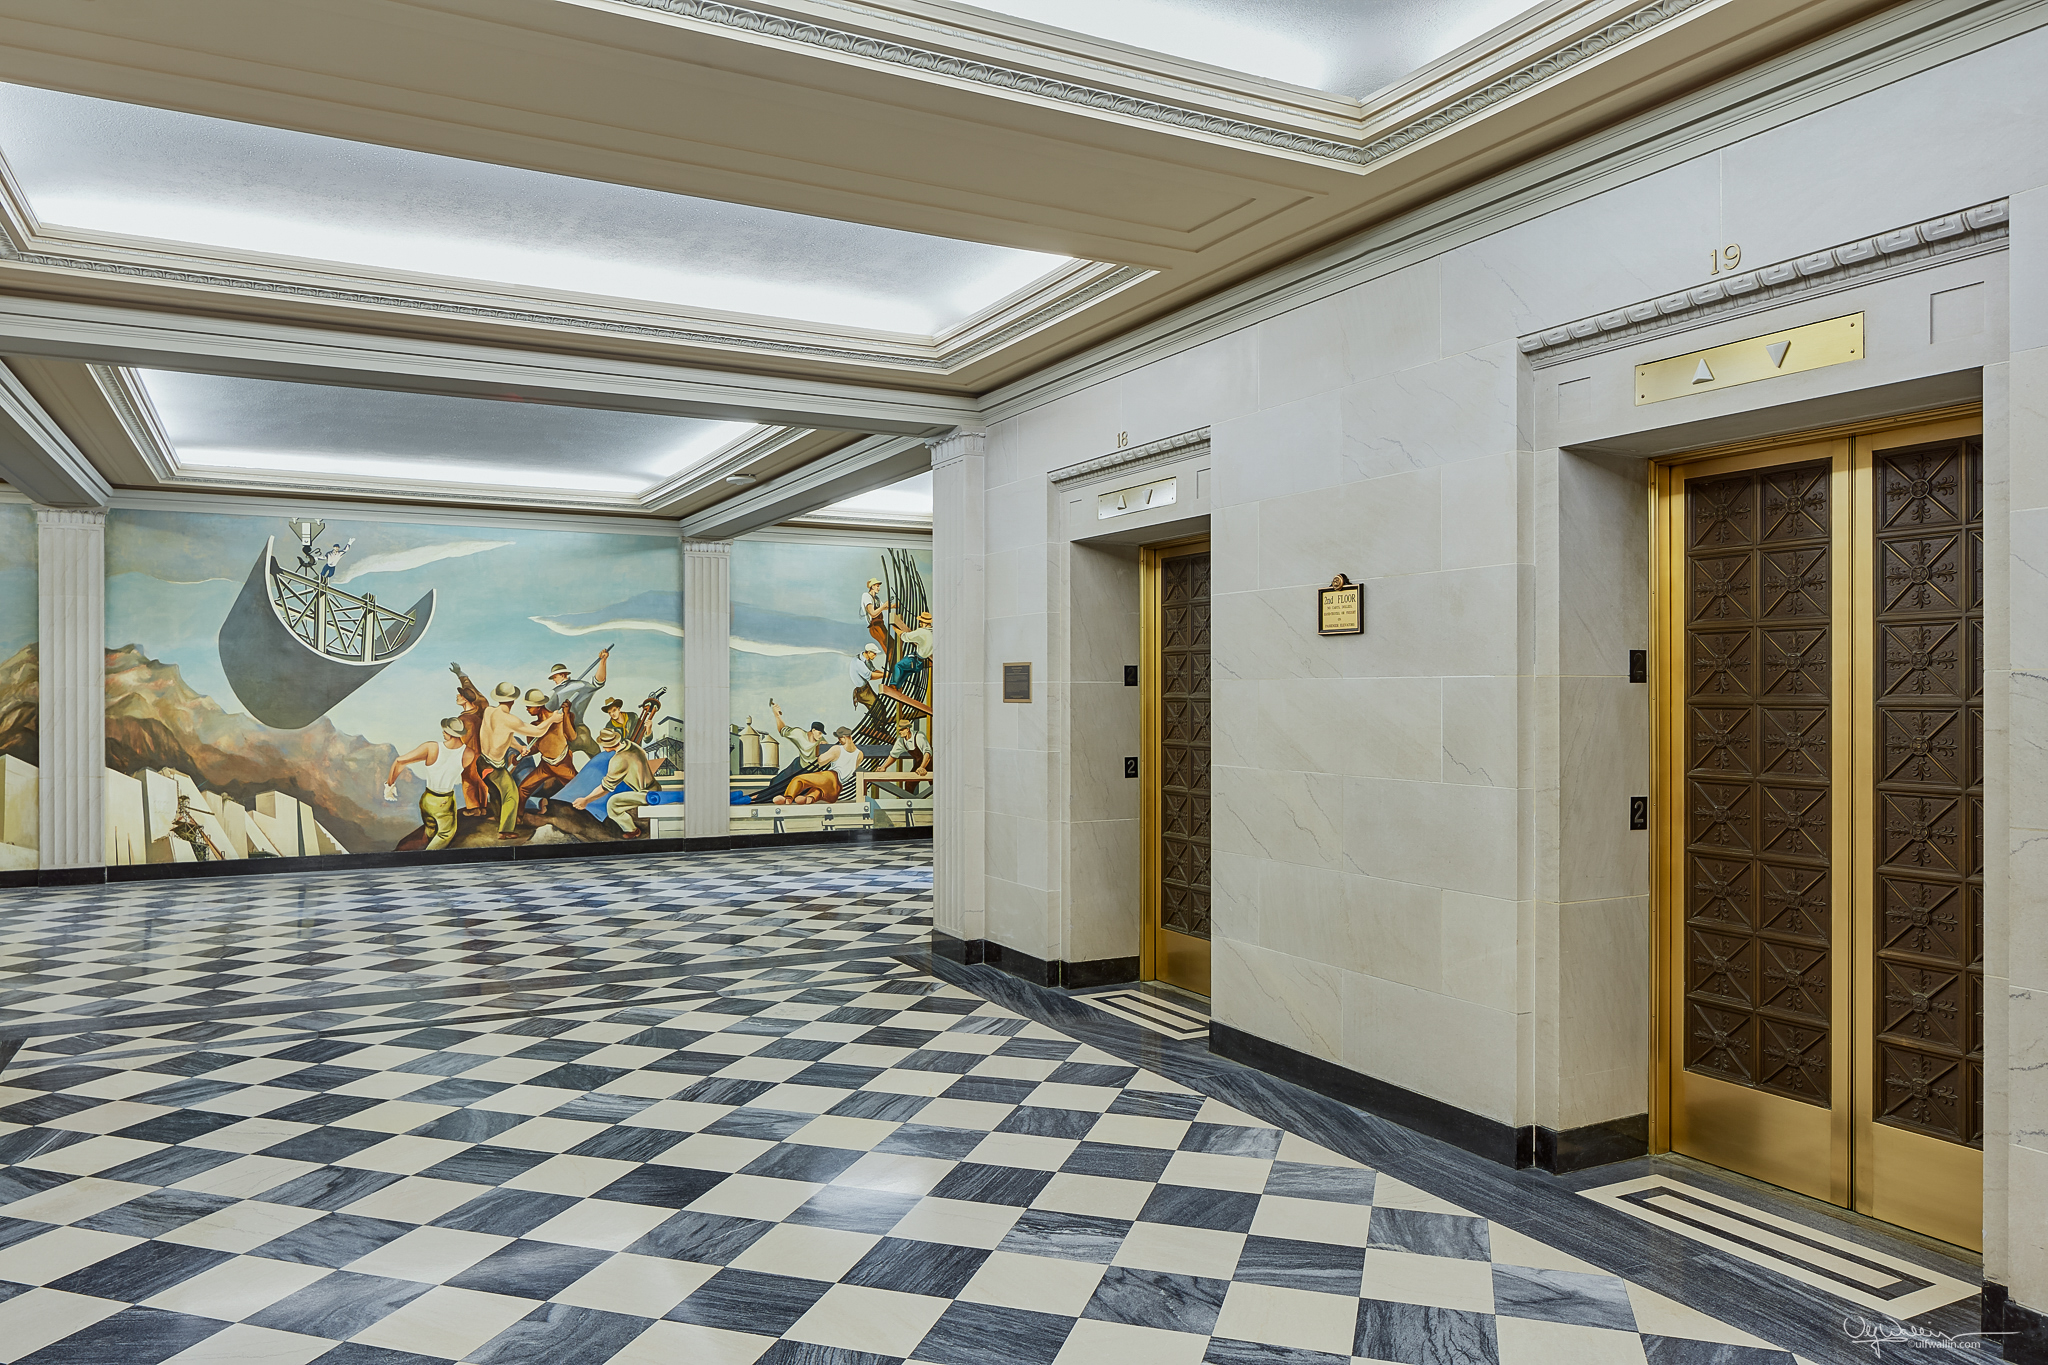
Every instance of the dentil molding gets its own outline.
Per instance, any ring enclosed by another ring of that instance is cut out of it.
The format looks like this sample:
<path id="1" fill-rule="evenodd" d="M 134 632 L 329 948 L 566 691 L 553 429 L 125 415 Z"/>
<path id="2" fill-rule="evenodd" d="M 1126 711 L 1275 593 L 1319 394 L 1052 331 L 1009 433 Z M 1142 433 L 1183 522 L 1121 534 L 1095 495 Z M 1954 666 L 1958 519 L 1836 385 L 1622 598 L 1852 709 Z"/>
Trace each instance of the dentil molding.
<path id="1" fill-rule="evenodd" d="M 1694 287 L 1519 338 L 1519 348 L 1539 369 L 1723 318 L 1761 311 L 1798 298 L 1829 293 L 2003 248 L 2009 233 L 2009 202 L 2001 199 L 1756 269 L 1725 274 Z"/>
<path id="2" fill-rule="evenodd" d="M 1123 471 L 1182 458 L 1209 444 L 1212 428 L 1205 426 L 1142 445 L 1116 451 L 1052 471 L 1046 476 L 1052 484 L 1057 485 L 1111 471 Z"/>
<path id="3" fill-rule="evenodd" d="M 1362 143 L 1335 141 L 1260 123 L 1226 117 L 815 23 L 712 0 L 619 0 L 625 4 L 705 24 L 1101 112 L 1357 166 L 1367 166 L 1548 81 L 1691 10 L 1708 0 L 1654 0 L 1595 31 L 1384 135 Z"/>

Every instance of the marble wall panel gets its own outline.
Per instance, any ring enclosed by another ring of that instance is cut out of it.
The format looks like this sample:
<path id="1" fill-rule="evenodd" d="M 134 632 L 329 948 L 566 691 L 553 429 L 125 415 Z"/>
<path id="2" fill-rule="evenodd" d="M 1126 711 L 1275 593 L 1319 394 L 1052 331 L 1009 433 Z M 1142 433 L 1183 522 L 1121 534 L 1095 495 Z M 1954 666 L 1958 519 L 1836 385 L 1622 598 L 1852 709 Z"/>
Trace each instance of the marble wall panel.
<path id="1" fill-rule="evenodd" d="M 2048 990 L 2010 984 L 2004 995 L 2008 1067 L 2012 1072 L 2032 1075 L 2048 1070 Z M 2048 1088 L 2023 1085 L 2011 1087 L 2007 1102 L 2010 1141 L 2015 1145 L 2048 1153 Z"/>
<path id="2" fill-rule="evenodd" d="M 1512 341 L 1496 339 L 1495 344 L 1369 380 L 1340 390 L 1343 476 L 1348 479 L 1369 479 L 1514 451 L 1527 444 L 1520 439 L 1517 394 L 1521 363 Z"/>
<path id="3" fill-rule="evenodd" d="M 1350 1068 L 1505 1124 L 1518 1122 L 1519 1018 L 1514 1014 L 1378 978 L 1355 973 L 1343 975 L 1342 1063 Z"/>
<path id="4" fill-rule="evenodd" d="M 1117 426 L 1105 433 L 1105 450 L 1114 448 L 1117 433 L 1126 434 L 1132 447 L 1204 426 L 1214 427 L 1258 410 L 1260 365 L 1256 329 L 1246 328 L 1133 371 L 1118 380 Z"/>
<path id="5" fill-rule="evenodd" d="M 1262 935 L 1260 880 L 1266 859 L 1212 849 L 1211 880 L 1212 932 L 1219 938 L 1227 937 L 1246 943 L 1260 943 Z"/>
<path id="6" fill-rule="evenodd" d="M 1343 779 L 1343 854 L 1350 868 L 1372 876 L 1507 899 L 1517 897 L 1520 878 L 1519 794 L 1513 790 L 1441 783 L 1397 782 L 1354 777 Z"/>
<path id="7" fill-rule="evenodd" d="M 1215 766 L 1212 770 L 1212 839 L 1215 850 L 1319 867 L 1344 867 L 1344 787 L 1347 779 L 1324 773 Z"/>
<path id="8" fill-rule="evenodd" d="M 991 756 L 991 805 L 987 836 L 987 868 L 989 876 L 1042 890 L 1050 886 L 1049 822 L 1044 818 L 1042 805 L 1038 818 L 999 810 L 994 803 L 998 799 L 993 775 L 999 768 Z"/>
<path id="9" fill-rule="evenodd" d="M 2048 347 L 2048 187 L 2026 187 L 2015 184 L 2004 191 L 2010 198 L 2009 302 L 2009 346 L 2016 369 L 2022 355 Z M 2044 409 L 2038 379 L 2030 381 L 2030 409 L 2037 415 Z M 2048 495 L 2034 495 L 2022 500 L 2016 496 L 2014 506 L 2048 505 Z M 2031 373 L 2040 374 L 2038 355 Z M 2048 480 L 2048 471 L 2038 476 Z"/>
<path id="10" fill-rule="evenodd" d="M 1620 677 L 1565 677 L 1556 680 L 1561 744 L 1558 762 L 1558 898 L 1565 902 L 1648 894 L 1649 834 L 1628 829 L 1628 799 L 1649 790 L 1648 689 Z"/>
<path id="11" fill-rule="evenodd" d="M 1070 898 L 1065 935 L 1065 958 L 1082 962 L 1139 954 L 1140 912 L 1140 834 L 1136 819 L 1120 820 L 1077 820 L 1069 825 L 1070 845 L 1063 871 Z"/>
<path id="12" fill-rule="evenodd" d="M 1648 1101 L 1650 1007 L 1649 992 L 1649 909 L 1647 895 L 1557 905 L 1558 1017 L 1557 1031 L 1558 1107 L 1554 1126 L 1563 1129 L 1647 1111 Z"/>
<path id="13" fill-rule="evenodd" d="M 2037 30 L 1957 61 L 1919 73 L 1871 93 L 1771 128 L 1723 151 L 1723 240 L 1742 244 L 1746 259 L 1764 265 L 1891 227 L 1928 218 L 2048 182 L 2048 148 L 2040 137 L 2012 137 L 2012 130 L 2048 125 L 2048 92 L 2038 74 L 2048 61 L 2048 32 Z M 1696 258 L 1704 264 L 1710 244 L 1701 245 Z"/>
<path id="14" fill-rule="evenodd" d="M 1324 489 L 1282 498 L 1268 498 L 1259 504 L 1259 587 L 1325 586 L 1338 571 L 1356 581 L 1435 571 L 1439 566 L 1439 475 L 1430 469 L 1348 483 L 1334 490 Z"/>
<path id="15" fill-rule="evenodd" d="M 1513 451 L 1445 464 L 1441 470 L 1441 503 L 1440 560 L 1442 568 L 1453 569 L 1524 562 L 1526 541 L 1521 532 L 1533 462 L 1526 452 Z"/>
<path id="16" fill-rule="evenodd" d="M 1433 259 L 1381 277 L 1268 320 L 1258 326 L 1260 405 L 1273 406 L 1438 359 L 1440 352 L 1440 311 L 1436 263 Z"/>
<path id="17" fill-rule="evenodd" d="M 1211 506 L 1215 508 L 1332 487 L 1342 481 L 1345 416 L 1339 394 L 1331 391 L 1213 425 L 1211 440 L 1215 484 Z"/>
<path id="18" fill-rule="evenodd" d="M 1049 909 L 1049 893 L 1041 887 L 1024 885 L 995 874 L 992 867 L 986 881 L 986 937 L 992 941 L 1048 961 L 1060 956 L 1060 948 L 1054 934 L 1054 921 Z M 989 824 L 992 838 L 996 827 L 1002 822 L 991 820 Z M 991 866 L 995 858 L 991 847 Z"/>
<path id="19" fill-rule="evenodd" d="M 1520 970 L 1526 908 L 1514 901 L 1446 890 L 1441 894 L 1439 959 L 1443 975 L 1442 993 L 1468 1002 L 1499 1008 L 1511 1000 L 1516 1011 L 1529 1009 L 1527 975 Z"/>
<path id="20" fill-rule="evenodd" d="M 1556 456 L 1554 470 L 1556 602 L 1542 612 L 1543 627 L 1555 630 L 1555 670 L 1564 674 L 1625 676 L 1629 649 L 1648 648 L 1648 463 L 1632 457 L 1565 451 Z"/>
<path id="21" fill-rule="evenodd" d="M 1442 698 L 1441 777 L 1445 782 L 1504 787 L 1520 786 L 1521 707 L 1519 702 L 1522 680 L 1509 676 L 1477 677 L 1443 677 L 1439 684 Z"/>
<path id="22" fill-rule="evenodd" d="M 1720 246 L 1720 154 L 1713 153 L 1569 204 L 1450 252 L 1440 258 L 1443 349 L 1448 356 L 1492 345 L 1506 338 L 1698 283 L 1710 251 Z"/>
<path id="23" fill-rule="evenodd" d="M 1213 939 L 1212 974 L 1212 1018 L 1251 1034 L 1327 1061 L 1342 1060 L 1344 1031 L 1343 1005 L 1345 974 L 1332 967 L 1228 938 Z"/>

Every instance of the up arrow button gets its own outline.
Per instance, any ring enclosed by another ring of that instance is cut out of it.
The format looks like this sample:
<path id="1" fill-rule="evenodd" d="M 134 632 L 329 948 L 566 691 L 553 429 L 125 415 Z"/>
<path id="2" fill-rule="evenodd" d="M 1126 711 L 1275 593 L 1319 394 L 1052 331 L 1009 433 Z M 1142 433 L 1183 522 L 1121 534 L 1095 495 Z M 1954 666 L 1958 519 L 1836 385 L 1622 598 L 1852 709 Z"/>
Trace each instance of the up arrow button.
<path id="1" fill-rule="evenodd" d="M 1705 359 L 1700 359 L 1691 382 L 1695 385 L 1712 382 L 1715 378 Z"/>

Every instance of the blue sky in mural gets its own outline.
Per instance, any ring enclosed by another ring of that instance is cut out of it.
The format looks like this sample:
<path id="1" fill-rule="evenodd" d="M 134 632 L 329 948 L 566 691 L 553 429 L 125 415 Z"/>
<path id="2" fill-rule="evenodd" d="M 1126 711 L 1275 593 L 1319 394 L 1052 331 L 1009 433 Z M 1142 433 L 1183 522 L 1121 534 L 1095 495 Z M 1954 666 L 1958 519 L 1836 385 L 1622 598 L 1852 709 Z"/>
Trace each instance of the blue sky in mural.
<path id="1" fill-rule="evenodd" d="M 734 544 L 731 572 L 734 641 L 731 657 L 731 705 L 734 724 L 751 716 L 759 730 L 770 729 L 769 697 L 781 702 L 786 720 L 795 726 L 822 719 L 828 729 L 854 723 L 858 717 L 848 673 L 849 661 L 870 641 L 858 606 L 868 578 L 879 576 L 884 546 L 745 540 Z M 931 565 L 929 542 L 909 542 L 929 590 Z"/>
<path id="2" fill-rule="evenodd" d="M 37 553 L 38 531 L 33 507 L 23 504 L 0 503 L 0 661 L 10 658 L 37 636 Z"/>
<path id="3" fill-rule="evenodd" d="M 419 645 L 328 712 L 337 729 L 406 748 L 434 735 L 437 722 L 457 709 L 449 662 L 459 662 L 486 693 L 499 681 L 542 687 L 550 664 L 564 662 L 579 673 L 607 643 L 615 646 L 606 691 L 635 704 L 656 686 L 669 688 L 661 715 L 681 715 L 680 561 L 674 537 L 407 524 L 329 517 L 321 545 L 355 539 L 335 578 L 340 587 L 408 607 L 430 588 L 438 594 L 433 622 Z M 231 711 L 244 711 L 221 668 L 217 640 L 221 625 L 269 536 L 277 537 L 277 556 L 290 567 L 298 547 L 281 514 L 275 519 L 184 513 L 116 511 L 108 525 L 108 648 L 136 644 L 150 657 L 180 666 L 186 684 Z"/>

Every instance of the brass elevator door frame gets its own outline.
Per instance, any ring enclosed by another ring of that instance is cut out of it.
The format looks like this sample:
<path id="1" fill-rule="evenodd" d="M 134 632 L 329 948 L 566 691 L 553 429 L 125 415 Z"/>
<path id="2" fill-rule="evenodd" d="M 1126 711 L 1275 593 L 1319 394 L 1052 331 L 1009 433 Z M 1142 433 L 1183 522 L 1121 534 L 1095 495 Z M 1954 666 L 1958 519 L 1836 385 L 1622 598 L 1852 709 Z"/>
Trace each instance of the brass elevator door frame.
<path id="1" fill-rule="evenodd" d="M 1140 791 L 1141 858 L 1141 979 L 1160 981 L 1203 996 L 1210 995 L 1211 941 L 1175 931 L 1162 924 L 1164 878 L 1162 796 L 1165 773 L 1163 758 L 1163 684 L 1162 569 L 1168 560 L 1210 552 L 1210 538 L 1202 536 L 1140 548 L 1141 635 L 1140 666 L 1141 700 Z"/>
<path id="2" fill-rule="evenodd" d="M 1652 576 L 1653 1150 L 1671 1150 L 1973 1249 L 1982 1247 L 1982 1151 L 1877 1121 L 1878 775 L 1877 732 L 1877 556 L 1873 464 L 1878 452 L 1982 434 L 1981 414 L 1966 409 L 1868 424 L 1772 445 L 1761 443 L 1661 462 L 1651 470 Z M 1688 1034 L 1688 882 L 1693 876 L 1687 797 L 1693 740 L 1687 720 L 1692 686 L 1687 647 L 1692 614 L 1686 488 L 1696 481 L 1821 461 L 1827 462 L 1830 513 L 1829 770 L 1829 1104 L 1823 1107 L 1686 1069 Z"/>

